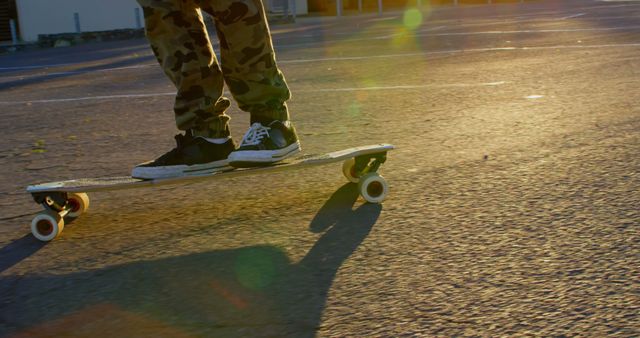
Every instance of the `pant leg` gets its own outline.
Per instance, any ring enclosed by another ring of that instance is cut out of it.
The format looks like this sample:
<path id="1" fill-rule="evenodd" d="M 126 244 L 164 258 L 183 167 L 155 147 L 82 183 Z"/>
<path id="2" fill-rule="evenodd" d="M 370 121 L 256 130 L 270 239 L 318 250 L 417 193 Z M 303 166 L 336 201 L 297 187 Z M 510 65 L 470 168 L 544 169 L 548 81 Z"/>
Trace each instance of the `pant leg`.
<path id="1" fill-rule="evenodd" d="M 181 130 L 193 129 L 196 135 L 212 137 L 225 137 L 229 135 L 228 124 L 229 117 L 225 113 L 231 102 L 226 98 L 222 97 L 224 80 L 219 64 L 213 51 L 200 12 L 192 1 L 178 0 L 138 0 L 144 11 L 146 34 L 155 55 L 165 73 L 178 89 L 174 108 L 177 127 Z"/>
<path id="2" fill-rule="evenodd" d="M 220 42 L 221 64 L 225 82 L 240 108 L 251 113 L 252 122 L 289 119 L 286 102 L 290 97 L 290 93 L 284 77 L 277 65 L 265 11 L 261 0 L 195 0 L 203 9 L 214 17 L 218 37 Z"/>

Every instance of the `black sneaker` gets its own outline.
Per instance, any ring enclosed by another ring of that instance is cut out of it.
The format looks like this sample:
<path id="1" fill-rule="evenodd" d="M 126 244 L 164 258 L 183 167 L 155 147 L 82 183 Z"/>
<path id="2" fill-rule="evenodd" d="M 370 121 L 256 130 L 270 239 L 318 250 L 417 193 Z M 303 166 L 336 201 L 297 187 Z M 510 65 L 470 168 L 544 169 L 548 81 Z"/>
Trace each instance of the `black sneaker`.
<path id="1" fill-rule="evenodd" d="M 132 171 L 132 177 L 144 179 L 153 179 L 205 174 L 224 169 L 229 168 L 227 159 L 230 153 L 235 150 L 235 145 L 231 138 L 226 142 L 222 144 L 216 144 L 208 141 L 204 138 L 200 137 L 194 137 L 189 130 L 183 135 L 178 133 L 175 137 L 178 146 L 155 160 L 137 165 Z"/>
<path id="2" fill-rule="evenodd" d="M 299 153 L 301 149 L 295 129 L 290 121 L 273 121 L 266 127 L 259 123 L 253 123 L 249 130 L 244 136 L 238 149 L 229 155 L 229 164 L 237 168 L 263 166 L 277 162 Z"/>

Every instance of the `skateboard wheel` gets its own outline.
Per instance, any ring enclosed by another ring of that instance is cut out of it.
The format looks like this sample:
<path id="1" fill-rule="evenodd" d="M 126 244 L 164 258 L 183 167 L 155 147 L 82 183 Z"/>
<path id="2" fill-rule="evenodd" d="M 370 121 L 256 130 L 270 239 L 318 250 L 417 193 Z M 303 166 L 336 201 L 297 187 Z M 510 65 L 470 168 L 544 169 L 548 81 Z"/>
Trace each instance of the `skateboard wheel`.
<path id="1" fill-rule="evenodd" d="M 366 174 L 361 177 L 358 185 L 360 193 L 365 200 L 370 203 L 381 203 L 386 198 L 389 189 L 386 180 L 382 176 L 374 172 Z"/>
<path id="2" fill-rule="evenodd" d="M 50 241 L 57 237 L 64 229 L 64 220 L 59 214 L 52 211 L 47 210 L 39 213 L 35 216 L 31 223 L 31 229 L 32 233 L 38 240 L 46 242 Z"/>
<path id="3" fill-rule="evenodd" d="M 72 218 L 77 218 L 89 209 L 90 201 L 89 196 L 85 193 L 69 193 L 67 198 L 68 208 L 69 206 L 69 211 L 66 216 Z"/>
<path id="4" fill-rule="evenodd" d="M 358 183 L 360 179 L 355 171 L 355 166 L 356 162 L 354 157 L 344 161 L 342 169 L 343 174 L 349 181 L 354 183 Z"/>

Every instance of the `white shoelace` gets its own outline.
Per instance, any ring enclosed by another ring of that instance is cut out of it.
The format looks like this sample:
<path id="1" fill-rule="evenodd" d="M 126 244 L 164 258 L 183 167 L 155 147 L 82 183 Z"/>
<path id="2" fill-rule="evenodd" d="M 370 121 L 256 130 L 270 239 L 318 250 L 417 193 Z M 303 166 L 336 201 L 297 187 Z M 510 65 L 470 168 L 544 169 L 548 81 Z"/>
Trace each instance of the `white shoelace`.
<path id="1" fill-rule="evenodd" d="M 266 127 L 259 123 L 254 123 L 243 137 L 241 142 L 241 146 L 248 146 L 260 144 L 262 140 L 265 136 L 269 136 L 268 131 L 272 128 Z"/>

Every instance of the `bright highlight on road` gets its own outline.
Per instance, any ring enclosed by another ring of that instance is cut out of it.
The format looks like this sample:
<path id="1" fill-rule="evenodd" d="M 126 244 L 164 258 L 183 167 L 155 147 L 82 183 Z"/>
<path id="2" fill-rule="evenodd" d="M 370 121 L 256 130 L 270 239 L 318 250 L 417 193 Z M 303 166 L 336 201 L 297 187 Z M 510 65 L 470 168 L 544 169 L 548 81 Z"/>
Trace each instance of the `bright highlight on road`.
<path id="1" fill-rule="evenodd" d="M 408 29 L 413 30 L 417 28 L 422 24 L 423 20 L 423 16 L 420 10 L 413 8 L 412 8 L 405 11 L 403 17 L 403 21 L 404 27 Z"/>

